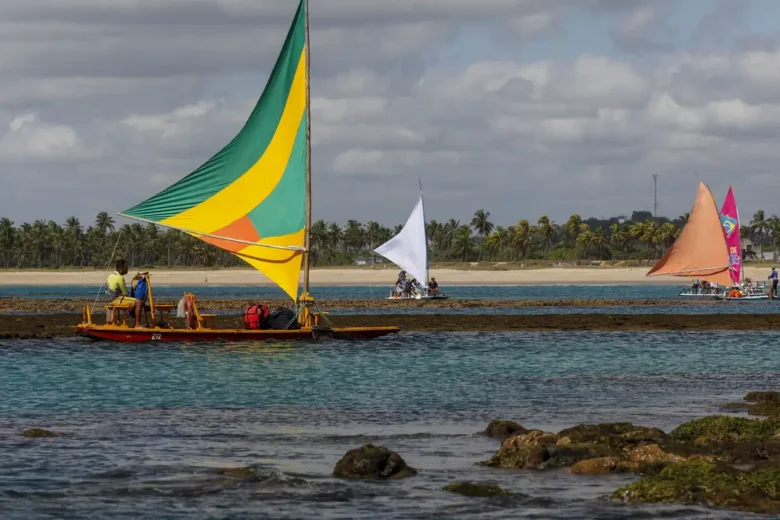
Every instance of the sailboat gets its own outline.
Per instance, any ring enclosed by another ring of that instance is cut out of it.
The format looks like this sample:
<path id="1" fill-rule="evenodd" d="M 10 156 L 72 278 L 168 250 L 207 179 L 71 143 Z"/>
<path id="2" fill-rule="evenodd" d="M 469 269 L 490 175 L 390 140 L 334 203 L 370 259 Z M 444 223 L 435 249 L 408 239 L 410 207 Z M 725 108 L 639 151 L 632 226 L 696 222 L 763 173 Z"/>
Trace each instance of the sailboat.
<path id="1" fill-rule="evenodd" d="M 730 186 L 720 212 L 720 217 L 729 255 L 729 271 L 733 287 L 738 288 L 737 293 L 725 295 L 726 300 L 760 300 L 769 299 L 768 289 L 764 283 L 754 285 L 751 283 L 746 286 L 742 258 L 740 223 L 738 210 L 732 186 Z"/>
<path id="2" fill-rule="evenodd" d="M 689 297 L 703 297 L 732 300 L 746 300 L 767 299 L 768 295 L 760 291 L 743 291 L 741 283 L 741 257 L 740 246 L 731 245 L 735 239 L 739 245 L 739 225 L 735 200 L 731 188 L 721 211 L 719 213 L 710 189 L 701 181 L 698 187 L 696 199 L 688 220 L 674 244 L 646 275 L 649 276 L 674 276 L 697 279 L 718 285 L 718 291 L 702 292 L 686 289 L 679 295 Z"/>
<path id="3" fill-rule="evenodd" d="M 692 278 L 717 284 L 724 289 L 731 285 L 728 251 L 719 213 L 710 189 L 701 181 L 698 187 L 697 195 L 687 223 L 684 226 L 675 242 L 666 253 L 648 272 L 646 276 L 671 276 Z M 684 293 L 680 295 L 699 296 L 699 293 Z"/>
<path id="4" fill-rule="evenodd" d="M 281 51 L 263 92 L 243 128 L 228 144 L 196 170 L 154 196 L 118 214 L 127 218 L 180 230 L 237 256 L 265 275 L 295 302 L 297 327 L 278 330 L 217 329 L 213 326 L 214 316 L 200 313 L 193 294 L 185 294 L 183 299 L 187 328 L 174 328 L 156 317 L 170 311 L 172 306 L 155 305 L 149 293 L 149 307 L 155 327 L 133 328 L 113 320 L 105 324 L 93 324 L 91 308 L 84 307 L 82 323 L 76 327 L 76 332 L 87 337 L 125 342 L 215 340 L 227 341 L 307 339 L 326 336 L 340 339 L 371 338 L 399 332 L 398 327 L 374 327 L 340 328 L 332 326 L 326 314 L 318 310 L 310 293 L 311 165 L 309 25 L 308 0 L 301 0 Z M 303 267 L 303 289 L 298 293 L 302 263 Z"/>
<path id="5" fill-rule="evenodd" d="M 394 293 L 386 299 L 391 300 L 415 299 L 420 300 L 444 300 L 450 298 L 442 293 L 432 295 L 427 292 L 429 280 L 429 268 L 427 251 L 428 247 L 425 226 L 424 203 L 421 182 L 420 183 L 420 193 L 418 201 L 402 229 L 398 234 L 374 250 L 375 253 L 386 258 L 397 265 L 417 281 L 424 280 L 424 286 L 413 291 L 412 295 L 408 297 L 400 297 Z"/>

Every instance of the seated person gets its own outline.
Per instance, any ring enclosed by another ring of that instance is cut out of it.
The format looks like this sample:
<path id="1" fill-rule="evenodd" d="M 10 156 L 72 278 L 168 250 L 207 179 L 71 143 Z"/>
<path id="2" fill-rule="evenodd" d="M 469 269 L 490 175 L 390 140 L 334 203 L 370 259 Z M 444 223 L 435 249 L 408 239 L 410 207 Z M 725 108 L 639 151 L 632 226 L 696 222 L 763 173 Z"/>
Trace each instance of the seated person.
<path id="1" fill-rule="evenodd" d="M 435 279 L 436 278 L 431 278 L 431 279 L 428 285 L 428 295 L 431 296 L 435 296 L 439 294 L 439 288 L 438 284 Z"/>
<path id="2" fill-rule="evenodd" d="M 143 302 L 143 300 L 137 300 L 129 295 L 124 279 L 124 275 L 128 273 L 128 265 L 125 260 L 121 259 L 116 262 L 116 271 L 108 276 L 107 281 L 107 292 L 112 298 L 111 304 L 115 305 L 124 303 L 133 302 L 132 316 L 135 318 L 135 328 L 141 328 L 140 319 Z"/>
<path id="3" fill-rule="evenodd" d="M 403 295 L 406 297 L 411 297 L 411 294 L 413 289 L 415 285 L 415 279 L 411 279 L 406 282 L 404 286 Z"/>

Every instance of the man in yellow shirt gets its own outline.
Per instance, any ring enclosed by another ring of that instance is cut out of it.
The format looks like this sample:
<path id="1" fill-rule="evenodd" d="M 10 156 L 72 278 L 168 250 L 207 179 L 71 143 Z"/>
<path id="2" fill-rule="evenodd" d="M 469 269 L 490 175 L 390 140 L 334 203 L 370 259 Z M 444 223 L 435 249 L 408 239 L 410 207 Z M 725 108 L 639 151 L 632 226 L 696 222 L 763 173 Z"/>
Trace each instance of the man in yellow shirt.
<path id="1" fill-rule="evenodd" d="M 123 259 L 116 261 L 116 271 L 108 276 L 107 281 L 108 292 L 112 297 L 112 304 L 128 303 L 133 302 L 133 316 L 135 320 L 135 328 L 141 328 L 141 313 L 143 302 L 142 300 L 138 300 L 130 296 L 128 292 L 124 277 L 128 272 L 129 268 L 127 262 Z"/>

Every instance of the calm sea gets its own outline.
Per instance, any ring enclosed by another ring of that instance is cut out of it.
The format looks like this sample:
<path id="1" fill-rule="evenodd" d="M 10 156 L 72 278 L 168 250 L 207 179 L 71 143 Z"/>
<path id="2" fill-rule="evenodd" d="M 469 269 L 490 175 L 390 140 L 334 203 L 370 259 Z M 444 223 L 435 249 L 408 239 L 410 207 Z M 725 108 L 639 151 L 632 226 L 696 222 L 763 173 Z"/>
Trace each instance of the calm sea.
<path id="1" fill-rule="evenodd" d="M 740 399 L 747 391 L 776 388 L 780 369 L 780 333 L 614 333 L 412 333 L 371 342 L 276 345 L 123 345 L 65 340 L 0 342 L 0 518 L 7 519 L 159 518 L 174 519 L 325 518 L 559 518 L 744 518 L 737 514 L 683 506 L 629 506 L 604 499 L 632 476 L 588 477 L 569 475 L 565 470 L 546 472 L 499 470 L 474 466 L 494 453 L 499 443 L 475 434 L 492 418 L 512 418 L 527 426 L 553 431 L 584 422 L 627 421 L 669 429 L 693 417 L 716 413 L 719 403 Z M 382 444 L 397 451 L 421 473 L 416 477 L 398 482 L 355 482 L 333 479 L 329 473 L 346 450 L 368 443 Z M 499 499 L 470 499 L 439 491 L 446 483 L 465 479 L 498 483 L 517 495 Z M 253 466 L 261 477 L 260 481 L 236 481 L 215 473 L 215 468 Z M 62 439 L 24 439 L 18 432 L 37 425 L 71 435 Z"/>

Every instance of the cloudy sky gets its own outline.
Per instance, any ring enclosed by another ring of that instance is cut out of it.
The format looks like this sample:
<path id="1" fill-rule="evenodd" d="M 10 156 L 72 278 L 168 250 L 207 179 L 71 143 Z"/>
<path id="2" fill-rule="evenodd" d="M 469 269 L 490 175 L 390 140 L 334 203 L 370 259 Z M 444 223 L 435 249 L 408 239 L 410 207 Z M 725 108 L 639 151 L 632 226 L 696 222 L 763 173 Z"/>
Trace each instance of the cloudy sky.
<path id="1" fill-rule="evenodd" d="M 418 175 L 424 180 L 427 218 L 468 220 L 475 209 L 486 208 L 495 223 L 508 224 L 545 213 L 559 222 L 575 211 L 585 216 L 608 216 L 653 207 L 652 173 L 659 174 L 659 213 L 675 216 L 689 210 L 699 178 L 709 183 L 719 203 L 733 182 L 743 218 L 760 208 L 776 213 L 780 187 L 780 2 L 768 0 L 311 0 L 314 218 L 376 220 L 389 225 L 404 222 L 415 201 Z M 291 0 L 2 0 L 0 23 L 0 213 L 19 223 L 39 218 L 62 220 L 72 214 L 89 223 L 98 211 L 120 212 L 164 188 L 204 162 L 239 130 L 262 89 L 298 2 Z"/>

